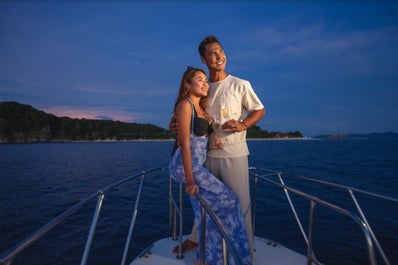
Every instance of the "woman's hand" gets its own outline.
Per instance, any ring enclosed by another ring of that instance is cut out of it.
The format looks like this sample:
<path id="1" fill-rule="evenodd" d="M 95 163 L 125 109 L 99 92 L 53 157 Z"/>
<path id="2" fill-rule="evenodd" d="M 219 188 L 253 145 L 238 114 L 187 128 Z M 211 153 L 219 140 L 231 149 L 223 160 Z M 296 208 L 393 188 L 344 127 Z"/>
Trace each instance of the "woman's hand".
<path id="1" fill-rule="evenodd" d="M 199 187 L 194 183 L 187 183 L 185 189 L 188 195 L 193 196 L 195 196 L 199 191 Z"/>

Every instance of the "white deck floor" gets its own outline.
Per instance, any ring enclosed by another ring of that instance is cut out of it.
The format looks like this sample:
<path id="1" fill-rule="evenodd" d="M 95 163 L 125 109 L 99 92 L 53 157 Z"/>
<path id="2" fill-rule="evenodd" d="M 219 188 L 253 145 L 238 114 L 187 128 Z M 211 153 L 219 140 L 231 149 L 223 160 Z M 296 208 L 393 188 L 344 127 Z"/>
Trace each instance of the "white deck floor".
<path id="1" fill-rule="evenodd" d="M 254 246 L 256 250 L 254 257 L 254 265 L 302 265 L 306 264 L 306 256 L 274 243 L 270 244 L 268 240 L 256 237 L 255 236 Z M 189 251 L 184 254 L 184 259 L 177 259 L 171 250 L 179 243 L 170 238 L 166 238 L 158 241 L 143 255 L 132 262 L 131 265 L 193 265 L 196 257 L 196 251 Z"/>

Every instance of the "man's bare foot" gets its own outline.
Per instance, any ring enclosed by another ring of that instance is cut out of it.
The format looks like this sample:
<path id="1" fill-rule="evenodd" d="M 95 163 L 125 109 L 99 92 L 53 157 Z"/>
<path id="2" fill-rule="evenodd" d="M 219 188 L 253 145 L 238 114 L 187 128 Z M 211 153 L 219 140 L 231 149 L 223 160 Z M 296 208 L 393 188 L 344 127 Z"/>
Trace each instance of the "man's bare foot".
<path id="1" fill-rule="evenodd" d="M 182 246 L 181 253 L 183 253 L 190 250 L 194 249 L 198 247 L 198 243 L 195 242 L 190 240 L 189 238 L 182 243 Z M 171 251 L 174 252 L 172 253 L 177 255 L 179 251 L 179 247 L 178 245 Z"/>

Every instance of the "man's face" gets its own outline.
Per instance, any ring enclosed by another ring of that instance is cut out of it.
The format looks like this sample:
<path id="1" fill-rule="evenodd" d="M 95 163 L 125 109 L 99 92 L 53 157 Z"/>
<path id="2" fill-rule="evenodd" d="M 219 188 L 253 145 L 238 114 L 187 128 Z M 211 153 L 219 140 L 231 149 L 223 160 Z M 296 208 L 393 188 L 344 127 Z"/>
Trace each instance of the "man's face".
<path id="1" fill-rule="evenodd" d="M 210 43 L 212 44 L 208 44 L 204 47 L 206 48 L 205 53 L 205 57 L 201 57 L 202 62 L 206 64 L 208 67 L 209 71 L 223 71 L 225 70 L 226 62 L 226 56 L 223 49 L 219 43 Z"/>

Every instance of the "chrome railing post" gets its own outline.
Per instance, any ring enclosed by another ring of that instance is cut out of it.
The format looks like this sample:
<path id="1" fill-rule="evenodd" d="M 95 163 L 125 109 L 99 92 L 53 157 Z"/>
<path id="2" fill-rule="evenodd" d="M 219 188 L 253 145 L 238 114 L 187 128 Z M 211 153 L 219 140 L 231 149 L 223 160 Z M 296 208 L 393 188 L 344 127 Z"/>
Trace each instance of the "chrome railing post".
<path id="1" fill-rule="evenodd" d="M 173 240 L 175 240 L 176 236 L 175 229 L 174 223 L 175 224 L 174 220 L 175 214 L 174 207 L 172 201 L 172 179 L 170 175 L 169 178 L 169 189 L 168 193 L 169 205 L 169 230 Z"/>
<path id="2" fill-rule="evenodd" d="M 288 191 L 285 187 L 283 190 L 284 190 L 286 197 L 289 203 L 291 209 L 298 225 L 306 244 L 308 244 L 308 240 L 305 232 L 302 225 L 299 217 L 294 206 Z M 282 185 L 286 186 L 283 180 L 281 172 L 278 172 L 277 175 Z"/>
<path id="3" fill-rule="evenodd" d="M 179 249 L 177 257 L 178 259 L 182 259 L 184 257 L 182 254 L 182 245 L 183 221 L 183 183 L 180 183 L 179 186 L 179 205 L 180 203 L 179 212 Z"/>
<path id="4" fill-rule="evenodd" d="M 200 254 L 200 263 L 201 265 L 205 265 L 205 243 L 206 225 L 206 213 L 205 209 L 203 205 L 201 205 L 201 234 L 200 247 L 201 245 Z"/>
<path id="5" fill-rule="evenodd" d="M 199 242 L 201 247 L 200 258 L 201 256 L 201 264 L 204 264 L 205 248 L 205 241 L 204 243 L 206 224 L 206 218 L 211 218 L 214 222 L 218 230 L 221 234 L 222 239 L 226 242 L 227 248 L 225 248 L 228 254 L 232 254 L 231 255 L 237 265 L 243 265 L 244 263 L 241 256 L 238 253 L 229 233 L 223 225 L 221 221 L 215 213 L 206 202 L 200 194 L 196 194 L 196 197 L 199 201 L 201 208 L 201 229 L 202 227 L 201 234 L 201 242 Z"/>
<path id="6" fill-rule="evenodd" d="M 176 232 L 177 222 L 177 211 L 175 207 L 174 206 L 173 204 L 172 211 L 173 218 L 172 221 L 172 239 L 175 240 L 176 240 L 177 236 L 177 230 Z"/>
<path id="7" fill-rule="evenodd" d="M 85 265 L 87 262 L 88 257 L 91 247 L 92 242 L 94 235 L 97 223 L 101 209 L 103 200 L 104 198 L 104 192 L 101 190 L 99 190 L 98 193 L 98 198 L 96 207 L 95 212 L 93 216 L 92 222 L 90 228 L 89 235 L 87 239 L 85 248 L 83 256 L 81 261 L 81 265 Z"/>
<path id="8" fill-rule="evenodd" d="M 228 265 L 229 263 L 228 247 L 227 246 L 226 240 L 223 237 L 222 241 L 222 245 L 223 261 L 223 265 Z"/>
<path id="9" fill-rule="evenodd" d="M 381 246 L 375 235 L 368 222 L 366 217 L 363 212 L 356 198 L 352 189 L 348 189 L 350 195 L 360 215 L 363 222 L 365 223 L 368 230 L 380 254 L 386 265 L 390 265 L 390 263 Z"/>
<path id="10" fill-rule="evenodd" d="M 172 240 L 177 240 L 177 209 L 173 196 L 173 180 L 170 174 L 169 179 L 169 225 L 170 233 L 172 237 Z"/>
<path id="11" fill-rule="evenodd" d="M 310 206 L 309 225 L 309 233 L 307 247 L 307 265 L 311 265 L 311 264 L 313 257 L 313 226 L 314 212 L 315 204 L 316 204 L 312 199 L 310 202 Z"/>
<path id="12" fill-rule="evenodd" d="M 173 196 L 172 189 L 172 179 L 170 175 L 169 184 L 169 201 L 170 219 L 169 217 L 170 224 L 170 228 L 173 240 L 177 240 L 177 214 L 179 217 L 179 223 L 178 248 L 178 252 L 176 256 L 177 259 L 181 259 L 185 256 L 182 255 L 183 225 L 183 183 L 179 183 L 179 206 L 177 206 L 176 202 Z"/>
<path id="13" fill-rule="evenodd" d="M 256 211 L 257 193 L 258 183 L 258 178 L 257 174 L 254 178 L 253 196 L 252 209 L 252 238 L 254 238 L 255 233 L 255 229 Z"/>
<path id="14" fill-rule="evenodd" d="M 145 173 L 142 173 L 140 181 L 140 183 L 136 198 L 135 205 L 133 211 L 129 229 L 126 241 L 122 259 L 121 264 L 122 265 L 124 265 L 126 261 L 129 247 L 133 231 L 135 223 L 138 210 L 139 201 L 142 189 Z"/>

